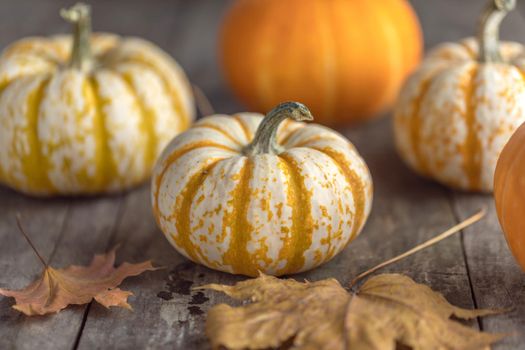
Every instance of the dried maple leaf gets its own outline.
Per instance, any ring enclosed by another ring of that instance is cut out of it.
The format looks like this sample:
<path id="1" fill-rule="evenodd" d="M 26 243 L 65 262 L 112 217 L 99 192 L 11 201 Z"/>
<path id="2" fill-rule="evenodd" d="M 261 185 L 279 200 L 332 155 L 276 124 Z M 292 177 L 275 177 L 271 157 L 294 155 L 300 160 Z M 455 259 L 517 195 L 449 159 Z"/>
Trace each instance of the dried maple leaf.
<path id="1" fill-rule="evenodd" d="M 117 268 L 114 267 L 116 247 L 106 254 L 100 255 L 95 255 L 90 265 L 86 267 L 73 265 L 64 269 L 55 269 L 47 265 L 43 259 L 39 256 L 45 266 L 42 276 L 22 290 L 14 291 L 0 289 L 0 294 L 15 298 L 16 302 L 13 308 L 27 315 L 41 315 L 59 311 L 71 304 L 85 304 L 94 299 L 105 307 L 118 306 L 131 309 L 131 307 L 127 302 L 127 298 L 133 293 L 116 288 L 126 277 L 138 275 L 145 271 L 155 270 L 150 261 L 134 264 L 124 263 Z"/>
<path id="2" fill-rule="evenodd" d="M 257 278 L 240 282 L 233 286 L 211 284 L 200 288 L 220 291 L 236 299 L 245 300 L 250 299 L 252 303 L 239 307 L 233 307 L 223 304 L 215 306 L 209 311 L 206 326 L 206 332 L 214 348 L 225 347 L 229 349 L 250 349 L 273 348 L 286 344 L 292 349 L 395 349 L 397 344 L 403 344 L 416 350 L 451 349 L 480 349 L 500 339 L 504 335 L 479 332 L 450 319 L 452 315 L 458 318 L 467 319 L 496 313 L 492 310 L 466 310 L 449 304 L 443 296 L 403 275 L 397 274 L 384 274 L 370 278 L 356 294 L 350 294 L 334 279 L 302 283 L 291 279 L 283 280 L 262 274 Z"/>

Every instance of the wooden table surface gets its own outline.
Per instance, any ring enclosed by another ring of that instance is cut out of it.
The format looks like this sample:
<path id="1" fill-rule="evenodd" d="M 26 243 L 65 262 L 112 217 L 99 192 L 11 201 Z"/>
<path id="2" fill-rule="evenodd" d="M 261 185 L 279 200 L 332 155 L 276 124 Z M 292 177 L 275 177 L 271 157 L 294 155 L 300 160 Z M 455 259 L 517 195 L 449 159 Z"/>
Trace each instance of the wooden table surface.
<path id="1" fill-rule="evenodd" d="M 12 299 L 0 297 L 0 349 L 63 349 L 148 348 L 207 349 L 208 345 L 204 333 L 205 312 L 213 305 L 227 299 L 213 292 L 192 292 L 189 288 L 211 282 L 232 283 L 243 278 L 213 271 L 189 262 L 175 251 L 157 228 L 151 213 L 148 184 L 137 189 L 120 195 L 88 198 L 33 199 L 0 186 L 0 287 L 21 288 L 38 276 L 42 266 L 15 227 L 15 213 L 21 212 L 25 226 L 41 253 L 52 266 L 62 267 L 72 264 L 87 264 L 94 253 L 104 252 L 117 243 L 121 244 L 116 260 L 135 262 L 151 259 L 166 269 L 127 279 L 122 286 L 136 294 L 129 300 L 135 311 L 116 309 L 107 310 L 97 303 L 70 307 L 55 315 L 39 317 L 26 317 L 11 308 Z M 525 349 L 525 278 L 510 254 L 498 224 L 491 196 L 458 193 L 416 176 L 400 161 L 393 147 L 390 115 L 352 130 L 339 130 L 355 144 L 369 165 L 375 184 L 374 209 L 361 236 L 329 264 L 295 277 L 314 280 L 335 276 L 344 285 L 358 273 L 427 239 L 462 220 L 482 207 L 488 208 L 488 215 L 482 222 L 439 244 L 386 269 L 407 274 L 441 292 L 454 304 L 469 308 L 513 308 L 509 313 L 470 322 L 472 326 L 486 331 L 514 333 L 493 348 L 500 349 Z M 144 37 L 156 43 L 176 58 L 186 70 L 191 80 L 205 91 L 217 111 L 234 112 L 243 110 L 226 87 L 217 64 L 216 55 L 217 28 L 228 2 L 216 0 L 171 1 L 155 0 L 91 1 L 94 11 L 94 29 Z M 59 18 L 58 9 L 72 2 L 50 0 L 2 0 L 0 4 L 0 47 L 27 35 L 45 35 L 68 31 L 70 27 Z M 425 35 L 427 49 L 443 41 L 460 39 L 473 33 L 477 17 L 485 0 L 412 0 L 413 4 L 420 17 Z M 523 42 L 525 4 L 520 4 L 518 10 L 508 16 L 503 25 L 502 37 Z"/>

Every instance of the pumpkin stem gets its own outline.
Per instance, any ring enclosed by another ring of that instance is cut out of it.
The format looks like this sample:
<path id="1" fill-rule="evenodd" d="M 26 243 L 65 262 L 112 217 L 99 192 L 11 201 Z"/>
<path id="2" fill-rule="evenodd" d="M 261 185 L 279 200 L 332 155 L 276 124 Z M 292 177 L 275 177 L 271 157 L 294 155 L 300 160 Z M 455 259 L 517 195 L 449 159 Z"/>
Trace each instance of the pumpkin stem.
<path id="1" fill-rule="evenodd" d="M 479 61 L 485 63 L 495 63 L 503 61 L 499 49 L 499 30 L 500 24 L 503 19 L 509 12 L 515 8 L 516 0 L 490 0 L 480 19 L 478 36 L 479 48 Z"/>
<path id="2" fill-rule="evenodd" d="M 68 9 L 62 9 L 59 14 L 67 21 L 73 25 L 73 39 L 71 55 L 69 62 L 69 67 L 84 71 L 88 71 L 92 68 L 93 62 L 93 58 L 90 44 L 91 30 L 91 9 L 89 5 L 82 3 L 78 3 Z"/>
<path id="3" fill-rule="evenodd" d="M 243 153 L 248 156 L 259 154 L 278 154 L 282 152 L 281 147 L 277 144 L 276 137 L 276 133 L 279 126 L 286 118 L 290 118 L 296 121 L 312 121 L 313 117 L 307 107 L 300 103 L 296 102 L 285 102 L 278 105 L 265 116 L 258 128 L 252 142 L 244 148 Z"/>

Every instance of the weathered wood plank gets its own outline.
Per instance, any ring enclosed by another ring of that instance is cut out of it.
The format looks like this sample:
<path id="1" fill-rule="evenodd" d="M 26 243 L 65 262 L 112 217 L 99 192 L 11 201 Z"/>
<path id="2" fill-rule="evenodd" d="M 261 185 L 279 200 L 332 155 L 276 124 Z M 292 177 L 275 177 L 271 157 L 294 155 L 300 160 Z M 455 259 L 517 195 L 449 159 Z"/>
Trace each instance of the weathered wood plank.
<path id="1" fill-rule="evenodd" d="M 99 305 L 92 304 L 79 344 L 79 349 L 92 349 L 100 345 L 104 340 L 104 346 L 110 348 L 162 348 L 167 347 L 185 349 L 200 347 L 206 341 L 202 335 L 203 311 L 201 304 L 210 304 L 202 294 L 191 292 L 190 287 L 213 281 L 230 281 L 234 278 L 188 262 L 173 249 L 156 226 L 151 211 L 149 192 L 149 186 L 129 194 L 124 205 L 123 216 L 115 237 L 115 243 L 122 244 L 116 258 L 120 261 L 139 261 L 149 258 L 153 258 L 155 265 L 167 267 L 162 271 L 150 272 L 139 278 L 130 278 L 123 283 L 123 288 L 133 291 L 135 295 L 129 299 L 134 312 L 122 309 L 107 310 Z"/>
<path id="2" fill-rule="evenodd" d="M 24 239 L 18 232 L 15 220 L 16 212 L 21 214 L 24 228 L 31 236 L 34 243 L 44 258 L 51 262 L 55 254 L 56 246 L 63 234 L 65 222 L 69 212 L 69 199 L 58 199 L 52 201 L 30 198 L 1 187 L 0 192 L 0 278 L 0 287 L 15 289 L 21 288 L 33 280 L 41 271 L 43 267 Z M 29 337 L 42 335 L 42 343 L 62 345 L 74 343 L 78 328 L 68 322 L 76 312 L 69 311 L 55 318 L 38 317 L 27 318 L 11 308 L 12 300 L 3 297 L 0 301 L 0 347 L 25 349 L 32 347 Z M 48 34 L 54 33 L 66 26 L 53 18 L 54 11 L 48 2 L 43 1 L 36 3 L 11 1 L 2 3 L 0 26 L 0 47 L 4 47 L 15 40 L 27 35 Z M 59 339 L 49 339 L 46 334 L 52 335 L 63 334 Z M 32 20 L 19 20 L 28 17 Z"/>
<path id="3" fill-rule="evenodd" d="M 466 229 L 463 238 L 470 276 L 477 305 L 481 308 L 511 308 L 508 313 L 487 318 L 482 320 L 482 326 L 485 331 L 508 333 L 513 334 L 501 342 L 493 349 L 525 349 L 525 275 L 512 257 L 506 243 L 498 221 L 492 196 L 455 193 L 453 197 L 455 210 L 459 219 L 463 219 L 467 213 L 482 206 L 487 208 L 488 214 L 482 225 Z"/>
<path id="4" fill-rule="evenodd" d="M 48 263 L 59 268 L 74 264 L 88 265 L 94 253 L 102 253 L 107 250 L 114 225 L 118 218 L 118 211 L 121 198 L 117 197 L 81 199 L 72 200 L 69 207 L 69 212 L 62 228 L 60 237 L 53 253 L 49 258 Z M 75 342 L 81 326 L 86 306 L 78 306 L 69 308 L 55 315 L 33 318 L 24 318 L 25 322 L 17 334 L 16 347 L 22 349 L 32 349 L 44 346 L 50 348 L 63 349 L 72 348 Z M 38 233 L 43 227 L 35 228 L 34 233 Z M 44 226 L 44 233 L 48 233 Z"/>
<path id="5" fill-rule="evenodd" d="M 462 220 L 481 207 L 486 207 L 488 211 L 487 218 L 479 224 L 464 230 L 462 240 L 464 252 L 467 258 L 469 278 L 472 285 L 476 306 L 483 308 L 492 308 L 513 307 L 512 313 L 481 319 L 482 330 L 494 332 L 516 333 L 495 346 L 494 349 L 512 349 L 525 348 L 525 335 L 523 331 L 525 324 L 525 277 L 513 260 L 507 248 L 495 213 L 492 196 L 486 196 L 452 192 L 450 196 L 458 220 Z M 414 3 L 421 18 L 426 37 L 427 48 L 445 40 L 456 40 L 464 36 L 475 34 L 476 17 L 484 5 L 484 1 L 461 1 L 461 11 L 457 10 L 459 1 L 428 2 L 421 0 Z M 502 24 L 501 36 L 502 40 L 514 40 L 523 43 L 525 4 L 518 1 L 518 9 L 509 15 Z"/>
<path id="6" fill-rule="evenodd" d="M 0 286 L 4 288 L 17 289 L 22 288 L 34 279 L 43 269 L 42 265 L 18 230 L 15 219 L 17 213 L 21 214 L 24 228 L 32 238 L 41 255 L 49 261 L 55 249 L 57 243 L 63 232 L 64 222 L 68 212 L 68 200 L 59 200 L 48 202 L 44 200 L 29 199 L 2 187 L 0 193 L 1 198 L 0 205 L 0 263 Z M 13 303 L 10 298 L 1 298 L 0 303 L 0 343 L 4 349 L 16 347 L 24 348 L 26 343 L 23 333 L 39 327 L 43 330 L 51 329 L 68 319 L 70 315 L 66 313 L 57 319 L 42 318 L 38 317 L 29 319 L 10 307 Z M 70 335 L 70 339 L 75 339 L 76 331 Z M 64 334 L 64 338 L 68 338 L 68 334 Z"/>

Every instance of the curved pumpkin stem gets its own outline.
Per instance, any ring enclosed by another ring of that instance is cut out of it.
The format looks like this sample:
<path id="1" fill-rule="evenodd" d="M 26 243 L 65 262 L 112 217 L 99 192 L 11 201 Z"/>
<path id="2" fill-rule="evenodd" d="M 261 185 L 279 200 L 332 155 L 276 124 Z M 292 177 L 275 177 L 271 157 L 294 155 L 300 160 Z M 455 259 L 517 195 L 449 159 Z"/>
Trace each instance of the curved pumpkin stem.
<path id="1" fill-rule="evenodd" d="M 89 5 L 82 3 L 78 3 L 68 9 L 62 9 L 59 14 L 67 21 L 73 24 L 73 41 L 71 55 L 69 63 L 69 67 L 84 71 L 88 71 L 92 68 L 93 62 L 93 58 L 90 44 L 91 30 L 91 9 Z"/>
<path id="2" fill-rule="evenodd" d="M 279 154 L 282 150 L 277 143 L 276 138 L 276 133 L 279 126 L 286 118 L 290 118 L 296 121 L 310 121 L 314 119 L 307 107 L 300 103 L 296 102 L 285 102 L 280 104 L 268 113 L 264 118 L 258 128 L 252 142 L 244 148 L 243 153 L 248 156 L 259 154 Z"/>
<path id="3" fill-rule="evenodd" d="M 480 19 L 478 36 L 479 48 L 479 62 L 489 63 L 502 62 L 502 59 L 499 48 L 499 33 L 500 23 L 507 14 L 515 8 L 516 4 L 516 0 L 490 0 Z"/>

